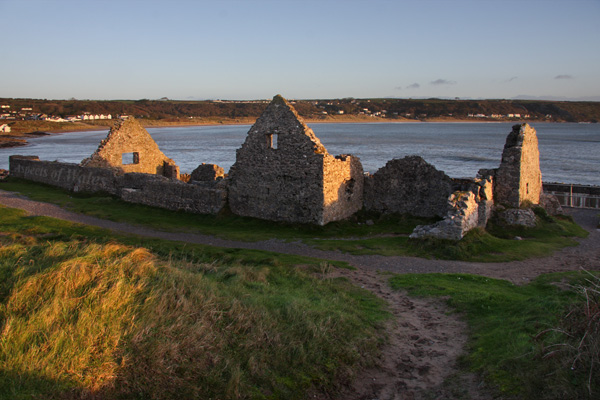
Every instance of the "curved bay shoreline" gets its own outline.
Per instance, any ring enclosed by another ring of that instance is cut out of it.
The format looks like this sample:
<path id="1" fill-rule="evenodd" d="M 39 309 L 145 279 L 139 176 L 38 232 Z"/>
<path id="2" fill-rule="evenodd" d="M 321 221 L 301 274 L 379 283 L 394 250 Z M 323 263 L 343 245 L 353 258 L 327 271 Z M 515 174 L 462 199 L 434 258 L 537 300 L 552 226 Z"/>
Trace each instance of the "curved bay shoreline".
<path id="1" fill-rule="evenodd" d="M 6 133 L 0 133 L 0 148 L 19 147 L 29 145 L 27 138 L 35 138 L 47 135 L 102 130 L 109 130 L 116 120 L 103 120 L 92 124 L 80 122 L 70 122 L 62 123 L 39 121 L 15 121 L 10 125 L 14 132 Z M 511 120 L 505 119 L 492 121 L 478 118 L 463 119 L 447 117 L 439 117 L 420 120 L 401 118 L 391 120 L 384 118 L 365 116 L 329 116 L 325 118 L 305 118 L 304 121 L 308 124 L 345 123 L 349 124 L 378 123 L 494 123 L 534 123 L 548 121 Z M 257 118 L 212 118 L 210 119 L 196 119 L 188 121 L 182 120 L 175 121 L 171 120 L 139 120 L 145 128 L 182 127 L 232 125 L 253 125 Z"/>

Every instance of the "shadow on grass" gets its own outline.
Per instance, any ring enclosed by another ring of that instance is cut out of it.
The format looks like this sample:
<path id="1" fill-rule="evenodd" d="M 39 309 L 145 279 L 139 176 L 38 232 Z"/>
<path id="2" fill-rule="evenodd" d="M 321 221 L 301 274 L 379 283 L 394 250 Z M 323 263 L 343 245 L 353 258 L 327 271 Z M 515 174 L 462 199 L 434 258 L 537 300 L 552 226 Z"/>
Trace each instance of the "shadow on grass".
<path id="1" fill-rule="evenodd" d="M 488 230 L 474 229 L 458 242 L 431 238 L 421 239 L 408 239 L 409 235 L 417 225 L 430 224 L 436 220 L 402 215 L 381 215 L 361 211 L 346 220 L 335 222 L 322 226 L 276 222 L 237 216 L 226 211 L 218 215 L 198 215 L 127 203 L 111 196 L 76 194 L 49 186 L 12 178 L 2 184 L 1 189 L 19 192 L 35 200 L 53 203 L 70 210 L 110 220 L 140 225 L 159 230 L 198 233 L 238 241 L 261 241 L 275 238 L 286 241 L 298 240 L 322 250 L 335 250 L 357 255 L 414 256 L 418 257 L 481 262 L 504 262 L 546 256 L 563 247 L 577 245 L 576 237 L 585 237 L 588 233 L 568 218 L 553 218 L 537 209 L 539 225 L 535 228 L 503 227 L 492 222 L 488 226 Z M 525 240 L 514 240 L 518 236 Z"/>

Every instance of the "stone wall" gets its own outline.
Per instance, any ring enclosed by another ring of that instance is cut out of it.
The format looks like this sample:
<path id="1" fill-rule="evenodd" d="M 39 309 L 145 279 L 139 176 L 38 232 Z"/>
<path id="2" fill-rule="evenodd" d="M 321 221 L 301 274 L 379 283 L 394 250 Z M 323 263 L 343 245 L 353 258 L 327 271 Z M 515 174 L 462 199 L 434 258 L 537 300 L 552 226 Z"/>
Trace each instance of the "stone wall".
<path id="1" fill-rule="evenodd" d="M 476 227 L 480 227 L 485 228 L 493 212 L 493 178 L 489 176 L 470 179 L 454 179 L 454 185 L 458 190 L 452 193 L 447 200 L 447 211 L 443 220 L 431 225 L 421 226 L 416 227 L 410 237 L 413 238 L 420 238 L 429 236 L 443 239 L 456 240 L 462 239 L 467 232 Z"/>
<path id="2" fill-rule="evenodd" d="M 533 210 L 529 208 L 522 209 L 516 208 L 512 208 L 504 209 L 503 210 L 501 206 L 500 209 L 496 211 L 497 219 L 501 225 L 515 226 L 515 225 L 528 227 L 531 228 L 536 226 L 537 219 Z"/>
<path id="3" fill-rule="evenodd" d="M 227 201 L 227 189 L 223 185 L 219 185 L 215 183 L 189 184 L 176 180 L 172 180 L 158 176 L 150 180 L 146 180 L 143 186 L 139 188 L 130 188 L 124 187 L 121 191 L 121 197 L 124 201 L 152 206 L 177 211 L 182 211 L 199 214 L 217 214 L 222 210 Z"/>
<path id="4" fill-rule="evenodd" d="M 323 219 L 324 223 L 340 220 L 347 218 L 363 207 L 363 184 L 364 174 L 362 165 L 357 157 L 345 155 L 341 155 L 336 157 L 324 157 L 323 171 L 323 178 L 324 182 L 323 187 L 324 202 Z"/>
<path id="5" fill-rule="evenodd" d="M 442 216 L 446 215 L 448 198 L 456 189 L 453 180 L 443 172 L 438 170 L 419 156 L 408 156 L 402 159 L 395 159 L 388 161 L 386 165 L 365 180 L 364 205 L 366 210 L 384 213 L 405 213 L 423 217 Z"/>
<path id="6" fill-rule="evenodd" d="M 471 192 L 454 192 L 447 200 L 448 212 L 443 220 L 431 225 L 423 226 L 417 226 L 409 238 L 420 238 L 430 236 L 443 239 L 454 240 L 461 240 L 467 232 L 479 225 L 479 205 L 476 199 L 476 195 Z"/>
<path id="7" fill-rule="evenodd" d="M 215 164 L 211 164 L 201 163 L 191 174 L 190 179 L 193 181 L 197 181 L 201 182 L 206 181 L 215 181 L 220 178 L 224 178 L 225 176 L 224 169 Z"/>
<path id="8" fill-rule="evenodd" d="M 478 226 L 485 228 L 493 213 L 494 201 L 494 194 L 493 189 L 494 181 L 494 177 L 489 175 L 484 176 L 480 176 L 473 181 L 479 186 L 478 192 L 474 192 L 476 195 L 476 200 L 478 204 L 479 215 Z"/>
<path id="9" fill-rule="evenodd" d="M 126 173 L 144 173 L 161 175 L 179 179 L 179 169 L 172 160 L 162 153 L 153 139 L 140 123 L 133 118 L 117 122 L 109 132 L 106 138 L 100 144 L 97 150 L 88 158 L 81 162 L 82 167 L 117 168 Z"/>
<path id="10" fill-rule="evenodd" d="M 330 155 L 311 129 L 307 127 L 290 104 L 280 96 L 276 96 L 250 130 L 242 147 L 237 150 L 235 163 L 230 170 L 229 203 L 231 209 L 235 214 L 270 220 L 318 224 L 322 225 L 336 219 L 344 218 L 359 210 L 361 206 L 363 175 L 359 160 L 347 155 L 339 159 Z"/>
<path id="11" fill-rule="evenodd" d="M 37 156 L 24 156 L 14 155 L 9 157 L 10 173 L 12 177 L 20 178 L 59 187 L 74 192 L 87 192 L 91 193 L 104 192 L 117 195 L 119 191 L 116 182 L 116 175 L 114 170 L 99 168 L 91 168 L 83 167 L 77 164 L 44 161 L 40 161 Z"/>
<path id="12" fill-rule="evenodd" d="M 536 218 L 532 211 L 518 209 L 525 203 L 539 204 L 542 197 L 547 208 L 558 212 L 553 200 L 543 197 L 537 137 L 535 130 L 526 124 L 512 126 L 513 130 L 508 134 L 499 169 L 479 170 L 478 178 L 471 180 L 453 180 L 455 192 L 448 198 L 448 211 L 443 220 L 433 225 L 416 227 L 411 237 L 416 238 L 430 236 L 447 239 L 459 240 L 471 229 L 476 226 L 485 227 L 495 209 L 501 206 L 502 211 L 497 213 L 500 218 L 506 220 L 508 224 L 517 224 L 531 227 L 535 225 Z"/>
<path id="13" fill-rule="evenodd" d="M 100 192 L 109 193 L 129 202 L 143 204 L 173 210 L 179 210 L 202 214 L 215 214 L 219 212 L 225 207 L 227 200 L 227 188 L 216 182 L 200 184 L 188 184 L 161 176 L 141 173 L 123 173 L 114 169 L 85 167 L 75 164 L 41 161 L 36 157 L 10 156 L 10 172 L 11 176 L 56 186 L 70 191 L 94 193 Z"/>
<path id="14" fill-rule="evenodd" d="M 434 225 L 417 227 L 412 237 L 433 236 L 457 240 L 475 226 L 485 227 L 496 205 L 517 208 L 528 201 L 534 204 L 544 203 L 548 209 L 561 210 L 553 198 L 540 197 L 542 191 L 536 131 L 527 124 L 515 125 L 507 138 L 500 167 L 492 170 L 481 170 L 475 179 L 452 179 L 417 155 L 392 160 L 374 174 L 365 178 L 360 160 L 350 155 L 332 157 L 287 101 L 280 96 L 276 96 L 251 128 L 243 145 L 236 153 L 236 161 L 226 178 L 223 169 L 213 164 L 202 164 L 191 174 L 191 184 L 186 184 L 178 180 L 179 168 L 160 151 L 148 133 L 134 120 L 122 122 L 113 128 L 94 154 L 80 165 L 41 161 L 36 157 L 12 156 L 10 160 L 10 175 L 56 186 L 72 191 L 106 192 L 120 197 L 126 201 L 174 210 L 211 214 L 219 213 L 228 203 L 234 214 L 270 220 L 322 225 L 349 217 L 361 208 L 382 213 L 404 213 L 426 217 L 438 216 L 444 219 Z M 122 165 L 123 153 L 132 153 L 133 165 Z"/>
<path id="15" fill-rule="evenodd" d="M 503 151 L 501 163 L 495 174 L 495 180 L 494 195 L 497 203 L 519 208 L 525 201 L 534 204 L 539 204 L 542 187 L 542 180 L 539 162 L 539 153 L 537 135 L 535 130 L 527 124 L 513 125 L 513 130 L 508 136 Z"/>

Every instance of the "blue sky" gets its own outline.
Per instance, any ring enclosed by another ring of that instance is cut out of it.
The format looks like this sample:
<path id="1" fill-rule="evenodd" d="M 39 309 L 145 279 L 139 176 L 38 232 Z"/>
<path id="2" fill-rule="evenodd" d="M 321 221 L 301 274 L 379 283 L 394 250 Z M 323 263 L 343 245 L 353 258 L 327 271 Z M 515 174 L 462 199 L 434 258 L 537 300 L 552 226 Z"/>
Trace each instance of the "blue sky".
<path id="1" fill-rule="evenodd" d="M 513 98 L 523 96 L 544 98 L 600 100 L 600 0 L 503 0 L 453 1 L 449 0 L 391 1 L 276 0 L 272 1 L 94 0 L 0 0 L 3 45 L 0 60 L 0 97 L 64 99 L 156 99 L 164 96 L 173 99 L 265 99 L 279 93 L 288 98 L 403 97 Z"/>

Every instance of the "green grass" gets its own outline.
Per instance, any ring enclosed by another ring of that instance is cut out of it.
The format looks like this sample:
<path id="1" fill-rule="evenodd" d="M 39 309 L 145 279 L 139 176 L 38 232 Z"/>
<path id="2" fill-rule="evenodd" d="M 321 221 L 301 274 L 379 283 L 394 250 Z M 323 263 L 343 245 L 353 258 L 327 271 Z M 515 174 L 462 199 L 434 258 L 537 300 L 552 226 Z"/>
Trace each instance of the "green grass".
<path id="1" fill-rule="evenodd" d="M 4 232 L 37 236 L 53 240 L 71 241 L 70 240 L 92 241 L 100 243 L 109 243 L 116 241 L 125 245 L 133 246 L 146 247 L 161 256 L 196 262 L 210 262 L 215 259 L 224 262 L 236 261 L 245 264 L 270 263 L 275 261 L 286 264 L 317 264 L 323 261 L 306 257 L 276 253 L 265 251 L 234 248 L 222 248 L 203 245 L 162 240 L 131 235 L 120 234 L 101 228 L 79 224 L 75 224 L 54 218 L 35 216 L 26 216 L 23 211 L 0 206 L 1 226 Z M 340 261 L 328 261 L 338 267 L 348 268 L 348 264 Z"/>
<path id="2" fill-rule="evenodd" d="M 9 177 L 8 181 L 2 183 L 1 189 L 18 192 L 32 199 L 56 204 L 73 211 L 111 220 L 143 225 L 160 230 L 192 231 L 216 236 L 233 240 L 254 241 L 276 238 L 284 240 L 337 237 L 361 237 L 392 233 L 409 234 L 417 224 L 427 223 L 432 220 L 405 216 L 385 216 L 376 218 L 377 224 L 369 225 L 364 222 L 375 217 L 367 214 L 361 214 L 349 220 L 331 223 L 324 227 L 310 224 L 296 224 L 268 221 L 252 218 L 241 217 L 225 212 L 220 215 L 203 215 L 180 212 L 127 203 L 109 195 L 94 195 L 71 193 L 58 188 Z"/>
<path id="3" fill-rule="evenodd" d="M 407 237 L 417 225 L 433 223 L 433 219 L 418 218 L 405 215 L 378 215 L 360 212 L 347 220 L 331 223 L 325 226 L 283 223 L 236 216 L 226 212 L 219 215 L 201 215 L 178 212 L 127 203 L 110 196 L 90 195 L 69 193 L 57 188 L 9 178 L 9 182 L 2 183 L 1 189 L 19 192 L 35 200 L 50 202 L 71 210 L 106 219 L 142 225 L 161 230 L 194 232 L 211 235 L 231 240 L 250 241 L 268 240 L 274 238 L 290 241 L 299 240 L 322 250 L 338 250 L 356 255 L 373 254 L 392 256 L 410 256 L 468 261 L 499 262 L 546 256 L 563 247 L 576 245 L 575 237 L 585 237 L 588 233 L 568 218 L 554 218 L 541 213 L 537 228 L 500 228 L 491 223 L 487 232 L 475 229 L 459 242 L 432 239 L 416 240 Z M 524 240 L 513 240 L 518 235 Z"/>
<path id="4" fill-rule="evenodd" d="M 317 278 L 322 261 L 241 250 L 234 252 L 209 247 L 154 240 L 135 245 L 136 238 L 115 235 L 103 230 L 42 217 L 27 217 L 22 211 L 1 207 L 0 212 L 0 328 L 2 332 L 0 347 L 0 399 L 17 399 L 69 397 L 74 398 L 254 398 L 258 399 L 303 398 L 308 390 L 333 391 L 350 378 L 358 366 L 371 362 L 383 340 L 381 329 L 388 315 L 381 300 L 341 279 L 325 280 Z"/>
<path id="5" fill-rule="evenodd" d="M 560 371 L 569 377 L 558 390 L 554 384 L 558 371 L 553 370 L 554 365 L 542 358 L 544 345 L 556 343 L 556 335 L 548 334 L 542 340 L 534 340 L 539 333 L 556 326 L 567 309 L 579 299 L 574 291 L 561 289 L 565 282 L 572 285 L 583 281 L 590 276 L 586 273 L 571 272 L 543 275 L 528 285 L 516 286 L 506 281 L 465 274 L 418 274 L 396 275 L 389 280 L 393 288 L 407 290 L 410 295 L 445 297 L 449 305 L 467 319 L 470 330 L 470 342 L 462 363 L 470 369 L 479 373 L 504 396 L 516 396 L 523 399 L 564 398 L 564 393 L 577 393 L 586 398 L 583 379 L 579 371 Z"/>
<path id="6" fill-rule="evenodd" d="M 304 241 L 324 250 L 339 250 L 357 255 L 374 254 L 389 256 L 411 256 L 442 259 L 481 262 L 498 262 L 520 260 L 529 258 L 546 256 L 563 247 L 577 245 L 576 237 L 585 237 L 589 234 L 569 218 L 561 217 L 556 217 L 549 220 L 541 220 L 535 228 L 506 227 L 500 228 L 492 225 L 491 230 L 475 229 L 471 231 L 459 242 L 430 238 L 414 240 L 404 236 L 377 237 L 365 239 L 350 240 L 341 240 L 329 239 L 320 240 L 310 239 Z M 520 237 L 524 240 L 514 240 L 516 236 Z"/>

